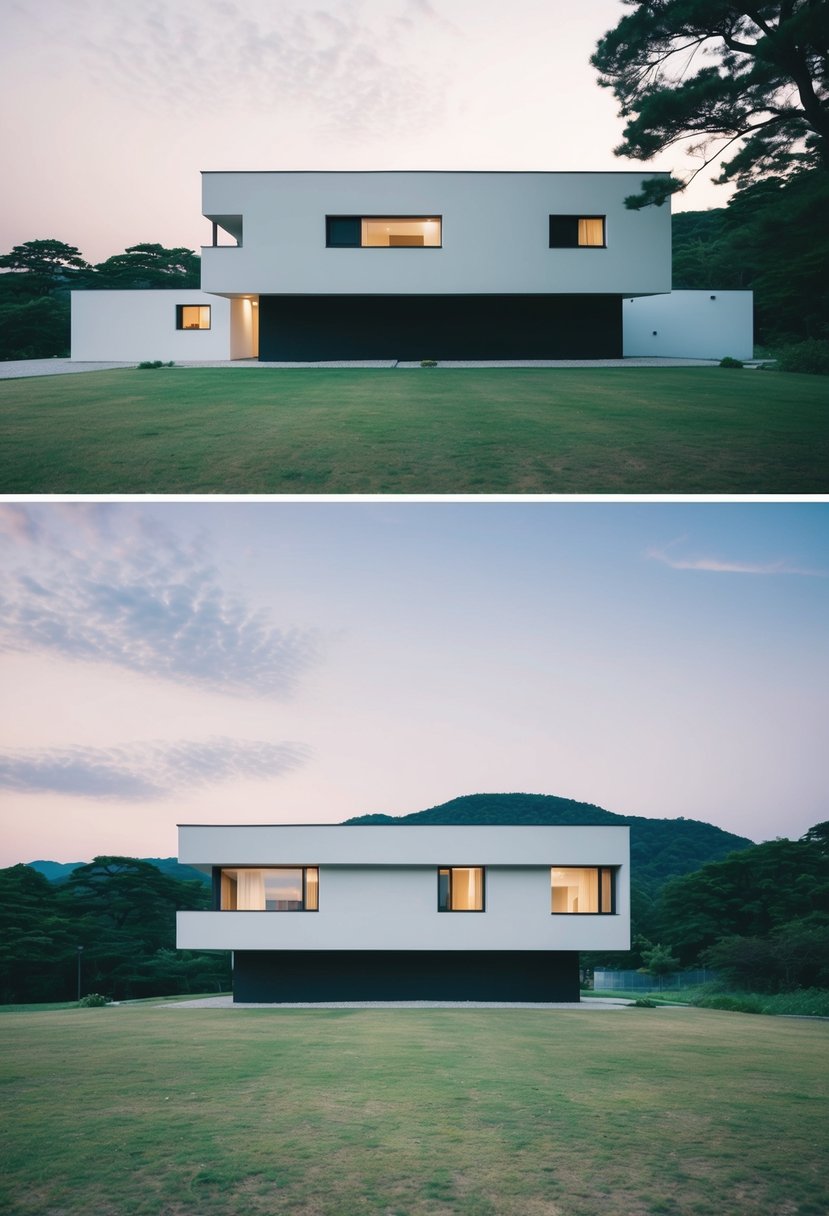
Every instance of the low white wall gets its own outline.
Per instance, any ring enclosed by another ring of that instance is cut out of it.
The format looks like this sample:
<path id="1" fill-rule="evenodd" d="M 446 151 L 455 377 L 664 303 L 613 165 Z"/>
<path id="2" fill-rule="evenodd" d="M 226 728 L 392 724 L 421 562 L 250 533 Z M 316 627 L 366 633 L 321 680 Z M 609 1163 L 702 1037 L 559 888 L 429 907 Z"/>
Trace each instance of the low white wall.
<path id="1" fill-rule="evenodd" d="M 750 360 L 753 356 L 753 291 L 701 291 L 674 291 L 667 295 L 645 296 L 623 300 L 623 352 L 625 357 L 655 356 L 680 358 L 721 359 L 726 356 Z"/>
<path id="2" fill-rule="evenodd" d="M 77 361 L 112 361 L 137 362 L 151 360 L 182 362 L 205 360 L 225 360 L 231 358 L 231 301 L 197 290 L 75 291 L 71 293 L 71 359 Z M 207 304 L 211 306 L 211 328 L 207 330 L 176 330 L 176 310 L 178 305 Z"/>

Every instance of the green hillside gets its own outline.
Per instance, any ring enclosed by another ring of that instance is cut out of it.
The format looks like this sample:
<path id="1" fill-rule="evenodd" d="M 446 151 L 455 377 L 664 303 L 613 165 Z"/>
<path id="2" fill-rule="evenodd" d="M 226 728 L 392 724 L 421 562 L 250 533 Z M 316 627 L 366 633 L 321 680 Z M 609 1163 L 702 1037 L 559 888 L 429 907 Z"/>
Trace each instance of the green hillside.
<path id="1" fill-rule="evenodd" d="M 659 819 L 620 815 L 591 804 L 550 795 L 512 793 L 508 794 L 477 794 L 460 797 L 433 808 L 403 816 L 367 815 L 349 819 L 348 824 L 557 825 L 628 825 L 631 829 L 631 871 L 634 882 L 651 896 L 671 877 L 692 872 L 708 862 L 721 859 L 731 852 L 750 847 L 753 842 L 704 822 L 685 818 Z"/>

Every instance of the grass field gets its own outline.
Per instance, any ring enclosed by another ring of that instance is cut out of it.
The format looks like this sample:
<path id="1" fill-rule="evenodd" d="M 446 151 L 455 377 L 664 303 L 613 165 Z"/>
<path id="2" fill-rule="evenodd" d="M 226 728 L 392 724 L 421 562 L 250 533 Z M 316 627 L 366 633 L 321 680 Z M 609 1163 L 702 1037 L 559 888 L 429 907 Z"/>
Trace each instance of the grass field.
<path id="1" fill-rule="evenodd" d="M 0 1208 L 11 1216 L 282 1216 L 601 1216 L 825 1216 L 829 1204 L 825 1170 L 828 1026 L 820 1023 L 676 1008 L 601 1011 L 431 1010 L 198 1010 L 146 1007 L 1 1015 L 4 1163 Z"/>
<path id="2" fill-rule="evenodd" d="M 703 368 L 339 370 L 173 369 L 158 371 L 124 370 L 0 382 L 0 493 L 226 493 L 233 494 L 472 493 L 813 493 L 829 491 L 829 385 L 824 377 Z"/>

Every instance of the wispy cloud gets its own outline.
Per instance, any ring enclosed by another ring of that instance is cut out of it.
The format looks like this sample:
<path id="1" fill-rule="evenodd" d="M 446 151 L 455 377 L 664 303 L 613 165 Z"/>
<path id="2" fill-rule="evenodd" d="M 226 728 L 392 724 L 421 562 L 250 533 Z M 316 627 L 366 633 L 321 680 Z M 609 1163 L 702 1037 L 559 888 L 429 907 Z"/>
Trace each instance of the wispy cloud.
<path id="1" fill-rule="evenodd" d="M 63 3 L 45 0 L 46 7 L 24 0 L 19 7 L 31 29 L 39 30 L 45 44 L 73 54 L 92 84 L 107 89 L 115 82 L 146 109 L 168 112 L 170 107 L 202 116 L 207 112 L 223 114 L 251 103 L 281 119 L 301 108 L 316 113 L 322 122 L 350 131 L 374 127 L 378 130 L 406 129 L 413 121 L 426 122 L 439 104 L 441 70 L 436 65 L 434 53 L 424 61 L 422 53 L 429 27 L 439 26 L 460 35 L 426 0 L 329 0 L 313 5 L 291 0 L 179 0 L 174 4 L 125 0 L 75 0 L 69 11 Z"/>
<path id="2" fill-rule="evenodd" d="M 20 544 L 20 563 L 8 573 L 0 600 L 0 650 L 53 653 L 76 660 L 110 663 L 142 674 L 228 693 L 262 696 L 283 696 L 293 691 L 299 679 L 319 657 L 320 637 L 313 629 L 277 627 L 267 615 L 226 592 L 207 556 L 207 545 L 181 541 L 141 512 L 131 516 L 115 515 L 112 507 L 69 504 L 45 514 L 35 507 L 4 521 Z"/>
<path id="3" fill-rule="evenodd" d="M 106 748 L 76 746 L 68 748 L 0 753 L 0 788 L 21 792 L 44 792 L 122 801 L 155 800 L 193 788 L 239 779 L 273 779 L 299 768 L 310 756 L 309 748 L 298 742 L 241 741 L 220 737 L 201 741 L 184 741 L 173 743 L 150 742 Z"/>
<path id="4" fill-rule="evenodd" d="M 809 567 L 785 558 L 765 562 L 747 561 L 700 555 L 685 557 L 676 555 L 670 552 L 671 548 L 681 542 L 675 541 L 661 548 L 651 548 L 646 551 L 646 557 L 678 570 L 689 570 L 720 573 L 759 575 L 792 575 L 812 577 L 829 577 L 829 570 Z"/>

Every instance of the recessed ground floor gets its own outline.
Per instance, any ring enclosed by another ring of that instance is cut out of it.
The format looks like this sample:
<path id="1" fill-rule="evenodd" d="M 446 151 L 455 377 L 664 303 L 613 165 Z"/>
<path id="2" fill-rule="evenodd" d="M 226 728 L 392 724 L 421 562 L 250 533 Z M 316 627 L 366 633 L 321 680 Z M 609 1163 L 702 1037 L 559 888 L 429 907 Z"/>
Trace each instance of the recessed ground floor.
<path id="1" fill-rule="evenodd" d="M 438 1001 L 568 1002 L 579 1001 L 578 952 L 562 951 L 235 951 L 233 969 L 233 994 L 235 1003 L 294 1003 L 298 1002 L 431 1000 Z"/>
<path id="2" fill-rule="evenodd" d="M 621 358 L 623 351 L 622 298 L 614 295 L 468 295 L 260 295 L 259 303 L 258 355 L 262 361 L 297 361 L 379 359 L 411 360 L 432 359 L 496 359 Z"/>

